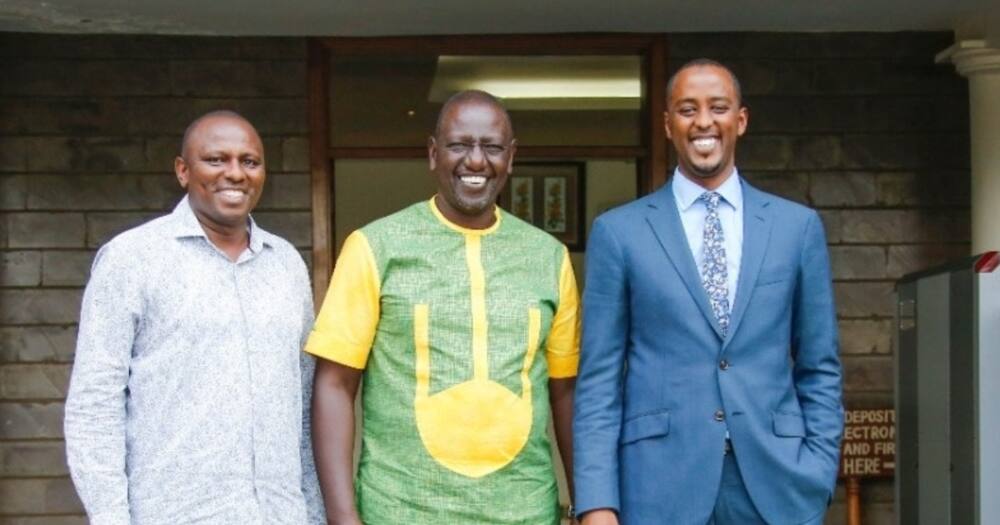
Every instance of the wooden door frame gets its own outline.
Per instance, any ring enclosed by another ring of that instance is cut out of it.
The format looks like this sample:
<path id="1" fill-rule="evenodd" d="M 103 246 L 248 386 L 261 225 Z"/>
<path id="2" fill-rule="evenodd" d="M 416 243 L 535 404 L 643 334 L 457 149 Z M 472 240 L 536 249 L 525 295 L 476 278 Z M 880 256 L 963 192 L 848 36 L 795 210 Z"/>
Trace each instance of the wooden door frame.
<path id="1" fill-rule="evenodd" d="M 641 77 L 644 94 L 640 117 L 642 145 L 638 146 L 519 146 L 518 154 L 530 157 L 627 158 L 640 160 L 636 190 L 640 195 L 647 194 L 666 182 L 667 149 L 663 117 L 665 106 L 667 39 L 666 34 L 513 34 L 480 36 L 470 35 L 379 37 L 331 37 L 309 38 L 307 48 L 307 71 L 312 212 L 312 278 L 315 303 L 318 309 L 328 286 L 335 256 L 333 216 L 334 212 L 333 181 L 335 159 L 356 158 L 425 158 L 427 149 L 420 147 L 375 147 L 335 148 L 330 146 L 331 129 L 329 116 L 330 60 L 335 55 L 394 56 L 412 54 L 499 55 L 639 55 L 642 60 Z"/>

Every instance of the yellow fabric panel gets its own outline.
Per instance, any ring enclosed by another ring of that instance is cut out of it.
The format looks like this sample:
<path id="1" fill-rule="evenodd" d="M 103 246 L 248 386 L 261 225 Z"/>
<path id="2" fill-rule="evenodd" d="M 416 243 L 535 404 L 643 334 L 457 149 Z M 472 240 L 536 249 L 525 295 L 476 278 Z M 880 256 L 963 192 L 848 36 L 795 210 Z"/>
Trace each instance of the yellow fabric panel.
<path id="1" fill-rule="evenodd" d="M 568 378 L 577 376 L 579 361 L 580 331 L 580 306 L 577 285 L 568 250 L 565 250 L 560 273 L 559 291 L 560 295 L 559 304 L 553 319 L 546 347 L 546 359 L 550 378 Z"/>
<path id="2" fill-rule="evenodd" d="M 372 346 L 380 316 L 380 280 L 373 252 L 363 233 L 355 230 L 346 240 L 337 261 L 327 293 L 304 351 L 319 357 L 358 369 L 364 369 Z"/>

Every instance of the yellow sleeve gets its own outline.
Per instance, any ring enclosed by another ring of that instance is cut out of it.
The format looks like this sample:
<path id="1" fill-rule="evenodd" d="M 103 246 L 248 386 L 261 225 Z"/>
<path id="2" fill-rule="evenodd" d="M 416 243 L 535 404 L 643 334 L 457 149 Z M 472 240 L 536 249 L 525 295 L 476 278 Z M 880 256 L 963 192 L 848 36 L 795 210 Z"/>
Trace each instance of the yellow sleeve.
<path id="1" fill-rule="evenodd" d="M 560 271 L 559 288 L 559 303 L 552 323 L 552 327 L 547 340 L 546 351 L 546 357 L 550 378 L 571 378 L 577 375 L 579 363 L 580 323 L 579 298 L 577 286 L 568 251 L 564 249 L 564 256 Z"/>
<path id="2" fill-rule="evenodd" d="M 355 231 L 346 240 L 336 263 L 329 287 L 314 326 L 305 347 L 307 353 L 357 369 L 365 368 L 375 335 L 380 315 L 380 281 L 374 255 L 366 238 L 360 231 Z"/>

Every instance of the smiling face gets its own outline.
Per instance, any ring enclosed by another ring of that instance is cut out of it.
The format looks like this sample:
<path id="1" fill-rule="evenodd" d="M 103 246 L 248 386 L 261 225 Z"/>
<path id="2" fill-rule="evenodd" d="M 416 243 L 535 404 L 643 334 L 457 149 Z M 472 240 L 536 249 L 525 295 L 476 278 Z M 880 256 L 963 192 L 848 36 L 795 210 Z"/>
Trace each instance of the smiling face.
<path id="1" fill-rule="evenodd" d="M 474 99 L 460 101 L 445 107 L 437 133 L 428 140 L 429 167 L 436 179 L 438 190 L 437 206 L 447 219 L 461 226 L 471 228 L 486 228 L 494 222 L 493 212 L 496 199 L 511 172 L 516 145 L 507 115 L 497 105 L 483 100 Z"/>
<path id="2" fill-rule="evenodd" d="M 191 208 L 203 226 L 214 231 L 228 231 L 245 228 L 248 216 L 259 200 L 266 176 L 262 142 L 255 130 L 245 119 L 229 115 L 211 115 L 201 119 L 189 130 L 181 156 L 175 159 L 175 173 L 179 182 L 187 191 Z"/>
<path id="3" fill-rule="evenodd" d="M 680 70 L 674 80 L 665 115 L 666 133 L 677 153 L 679 168 L 683 175 L 700 185 L 709 189 L 714 189 L 723 183 L 733 171 L 735 160 L 735 148 L 738 137 L 743 135 L 747 127 L 748 115 L 746 108 L 742 106 L 731 75 L 723 68 L 711 65 L 697 65 Z"/>

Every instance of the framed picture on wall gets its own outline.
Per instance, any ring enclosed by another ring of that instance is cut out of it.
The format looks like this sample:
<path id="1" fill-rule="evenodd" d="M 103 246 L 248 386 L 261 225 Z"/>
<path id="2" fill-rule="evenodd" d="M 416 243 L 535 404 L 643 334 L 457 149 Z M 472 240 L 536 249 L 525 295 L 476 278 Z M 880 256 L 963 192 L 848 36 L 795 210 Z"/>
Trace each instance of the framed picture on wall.
<path id="1" fill-rule="evenodd" d="M 555 236 L 573 251 L 582 251 L 585 247 L 584 228 L 586 164 L 582 162 L 515 162 L 513 171 L 499 200 L 501 207 L 516 216 Z"/>

